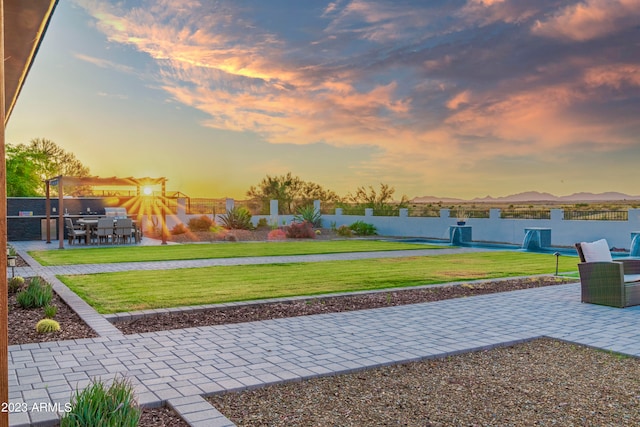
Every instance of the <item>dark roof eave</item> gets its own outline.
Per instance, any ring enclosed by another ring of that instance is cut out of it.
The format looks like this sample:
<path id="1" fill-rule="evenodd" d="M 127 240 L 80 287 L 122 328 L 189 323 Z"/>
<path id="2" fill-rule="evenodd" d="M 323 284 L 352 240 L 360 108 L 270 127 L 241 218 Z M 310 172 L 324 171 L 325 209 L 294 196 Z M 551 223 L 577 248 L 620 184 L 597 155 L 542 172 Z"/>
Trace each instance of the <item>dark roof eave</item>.
<path id="1" fill-rule="evenodd" d="M 42 41 L 59 0 L 3 0 L 3 7 L 5 38 L 5 61 L 4 65 L 5 103 L 5 127 L 8 121 Z"/>

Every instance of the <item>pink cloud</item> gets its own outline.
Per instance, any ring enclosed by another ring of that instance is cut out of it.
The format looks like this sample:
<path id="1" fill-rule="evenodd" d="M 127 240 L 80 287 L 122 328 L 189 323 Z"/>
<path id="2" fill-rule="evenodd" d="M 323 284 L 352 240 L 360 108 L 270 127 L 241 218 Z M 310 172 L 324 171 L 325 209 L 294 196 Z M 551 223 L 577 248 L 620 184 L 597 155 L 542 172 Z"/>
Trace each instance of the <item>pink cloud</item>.
<path id="1" fill-rule="evenodd" d="M 606 86 L 619 89 L 625 86 L 640 87 L 640 66 L 633 64 L 609 64 L 591 68 L 586 71 L 585 76 L 585 81 L 588 86 L 593 87 L 601 87 Z"/>
<path id="2" fill-rule="evenodd" d="M 446 105 L 448 109 L 455 110 L 457 109 L 461 106 L 468 103 L 470 99 L 470 91 L 466 90 L 456 94 L 455 96 L 448 101 Z"/>
<path id="3" fill-rule="evenodd" d="M 537 21 L 531 30 L 534 34 L 547 37 L 568 39 L 576 41 L 584 41 L 602 37 L 626 27 L 637 25 L 640 18 L 640 0 L 586 0 L 566 7 L 547 20 Z"/>
<path id="4" fill-rule="evenodd" d="M 377 1 L 351 0 L 339 13 L 330 24 L 325 31 L 329 33 L 350 33 L 359 38 L 376 42 L 400 39 L 410 31 L 417 28 L 425 28 L 429 22 L 436 18 L 412 7 L 406 7 L 394 2 Z M 354 21 L 358 23 L 357 28 L 353 26 Z"/>

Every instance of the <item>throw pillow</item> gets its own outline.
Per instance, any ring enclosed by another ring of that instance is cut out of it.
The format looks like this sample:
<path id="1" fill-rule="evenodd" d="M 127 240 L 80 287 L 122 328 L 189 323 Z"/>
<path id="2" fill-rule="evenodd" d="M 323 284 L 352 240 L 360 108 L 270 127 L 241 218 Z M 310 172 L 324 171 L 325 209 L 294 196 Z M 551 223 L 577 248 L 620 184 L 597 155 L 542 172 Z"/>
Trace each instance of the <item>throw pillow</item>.
<path id="1" fill-rule="evenodd" d="M 605 239 L 601 239 L 591 243 L 581 242 L 581 246 L 583 253 L 586 262 L 613 262 L 612 258 L 607 241 Z"/>

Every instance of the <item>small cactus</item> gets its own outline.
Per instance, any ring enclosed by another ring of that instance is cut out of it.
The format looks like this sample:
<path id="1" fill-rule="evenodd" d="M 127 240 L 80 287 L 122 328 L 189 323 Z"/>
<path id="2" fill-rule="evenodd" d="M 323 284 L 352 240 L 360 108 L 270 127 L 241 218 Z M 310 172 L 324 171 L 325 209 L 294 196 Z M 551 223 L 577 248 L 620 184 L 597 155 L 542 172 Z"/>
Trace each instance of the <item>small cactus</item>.
<path id="1" fill-rule="evenodd" d="M 50 319 L 42 319 L 37 323 L 36 327 L 36 331 L 39 333 L 46 333 L 55 332 L 60 330 L 60 325 L 57 321 Z"/>

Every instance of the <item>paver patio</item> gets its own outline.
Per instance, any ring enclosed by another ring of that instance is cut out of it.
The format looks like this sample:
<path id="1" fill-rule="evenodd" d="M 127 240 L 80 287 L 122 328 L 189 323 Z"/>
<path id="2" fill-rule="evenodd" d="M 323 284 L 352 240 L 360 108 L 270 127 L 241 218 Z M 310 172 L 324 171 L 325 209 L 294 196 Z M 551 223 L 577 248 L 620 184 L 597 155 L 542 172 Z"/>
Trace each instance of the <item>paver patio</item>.
<path id="1" fill-rule="evenodd" d="M 514 343 L 545 336 L 640 357 L 640 307 L 621 309 L 580 303 L 580 284 L 570 284 L 435 302 L 341 313 L 335 313 L 220 326 L 203 327 L 124 336 L 101 316 L 73 295 L 66 295 L 101 336 L 93 339 L 10 346 L 9 359 L 10 401 L 15 404 L 24 402 L 28 408 L 45 403 L 64 405 L 74 390 L 87 384 L 91 378 L 98 377 L 108 380 L 120 373 L 133 380 L 140 403 L 155 406 L 166 403 L 175 408 L 191 426 L 229 426 L 234 425 L 203 399 L 203 395 L 362 369 Z M 34 423 L 51 424 L 58 419 L 54 410 L 13 412 L 10 417 L 11 426 L 25 426 Z M 54 270 L 33 265 L 33 271 L 53 281 L 56 291 L 66 293 L 64 285 L 53 278 Z M 23 256 L 27 244 L 14 245 Z"/>

